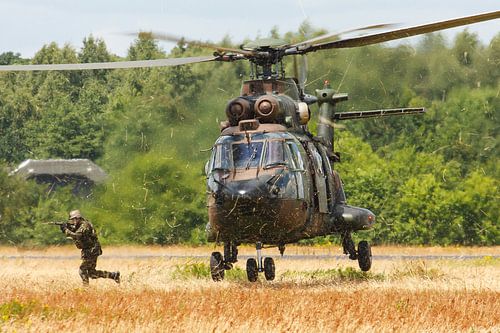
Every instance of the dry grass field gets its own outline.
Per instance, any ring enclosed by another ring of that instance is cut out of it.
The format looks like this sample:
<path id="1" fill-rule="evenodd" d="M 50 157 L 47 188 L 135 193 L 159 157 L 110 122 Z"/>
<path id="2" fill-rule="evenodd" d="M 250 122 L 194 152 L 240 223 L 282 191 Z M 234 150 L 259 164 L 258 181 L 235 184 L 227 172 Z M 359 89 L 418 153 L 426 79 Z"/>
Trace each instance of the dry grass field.
<path id="1" fill-rule="evenodd" d="M 256 283 L 246 282 L 245 261 L 240 259 L 236 268 L 227 273 L 225 282 L 215 283 L 209 278 L 208 257 L 213 248 L 165 247 L 122 247 L 104 248 L 105 254 L 98 260 L 98 268 L 110 270 L 120 269 L 123 281 L 119 286 L 111 280 L 93 280 L 87 289 L 81 286 L 77 270 L 79 264 L 78 251 L 72 247 L 24 250 L 6 247 L 0 249 L 0 332 L 274 332 L 500 332 L 500 260 L 490 256 L 500 254 L 500 247 L 484 248 L 431 248 L 377 247 L 373 249 L 374 254 L 415 255 L 477 255 L 482 257 L 466 260 L 375 260 L 371 271 L 367 274 L 359 272 L 355 261 L 332 259 L 295 260 L 288 258 L 281 259 L 276 249 L 265 250 L 266 254 L 275 257 L 277 269 L 275 281 L 267 282 L 262 275 Z M 341 254 L 338 246 L 325 247 L 290 247 L 285 254 Z M 168 259 L 166 255 L 206 255 L 207 259 L 193 258 Z M 239 254 L 254 254 L 254 248 L 242 248 Z M 156 257 L 142 257 L 151 254 Z"/>

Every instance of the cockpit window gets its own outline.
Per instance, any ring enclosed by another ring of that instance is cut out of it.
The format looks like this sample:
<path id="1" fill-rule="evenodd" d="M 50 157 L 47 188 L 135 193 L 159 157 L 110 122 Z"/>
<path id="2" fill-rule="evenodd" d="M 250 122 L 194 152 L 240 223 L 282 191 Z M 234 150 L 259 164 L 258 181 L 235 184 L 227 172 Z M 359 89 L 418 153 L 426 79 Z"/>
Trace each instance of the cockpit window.
<path id="1" fill-rule="evenodd" d="M 275 133 L 258 133 L 253 134 L 250 141 L 244 140 L 244 137 L 239 136 L 221 137 L 214 146 L 211 158 L 207 167 L 208 175 L 214 170 L 227 170 L 256 168 L 261 167 L 265 169 L 280 166 L 286 166 L 294 170 L 304 170 L 304 161 L 302 160 L 300 147 L 292 140 L 288 140 Z"/>
<path id="2" fill-rule="evenodd" d="M 278 140 L 274 140 L 270 141 L 267 141 L 267 146 L 264 161 L 264 165 L 262 166 L 266 169 L 275 166 L 283 165 L 287 165 L 286 155 L 284 147 L 284 141 Z"/>
<path id="3" fill-rule="evenodd" d="M 263 142 L 252 142 L 248 143 L 233 144 L 232 147 L 233 162 L 236 169 L 246 169 L 251 168 L 258 167 L 260 162 L 261 156 L 262 154 Z"/>
<path id="4" fill-rule="evenodd" d="M 300 170 L 304 170 L 304 162 L 300 153 L 300 151 L 296 143 L 289 141 L 287 144 L 290 150 L 291 156 L 294 163 L 296 169 Z"/>
<path id="5" fill-rule="evenodd" d="M 224 144 L 219 144 L 214 147 L 213 167 L 212 170 L 228 170 L 231 168 L 230 163 L 230 151 L 228 145 Z"/>

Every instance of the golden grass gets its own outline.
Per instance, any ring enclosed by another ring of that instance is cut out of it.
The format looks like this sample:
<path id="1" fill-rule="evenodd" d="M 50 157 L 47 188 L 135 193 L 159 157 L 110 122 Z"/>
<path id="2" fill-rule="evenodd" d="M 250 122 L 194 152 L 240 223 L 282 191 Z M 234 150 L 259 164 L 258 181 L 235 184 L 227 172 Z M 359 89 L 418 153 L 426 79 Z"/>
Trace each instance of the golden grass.
<path id="1" fill-rule="evenodd" d="M 435 246 L 430 247 L 414 246 L 377 246 L 372 249 L 375 255 L 419 255 L 423 254 L 432 255 L 500 255 L 500 246 L 480 247 L 461 247 L 451 246 L 447 247 Z M 178 245 L 172 246 L 149 246 L 126 245 L 120 246 L 104 247 L 105 254 L 114 255 L 124 255 L 128 254 L 141 255 L 153 254 L 158 255 L 206 255 L 215 250 L 221 251 L 221 247 L 214 247 L 213 245 L 199 246 L 198 247 Z M 66 245 L 64 246 L 57 246 L 40 248 L 24 247 L 0 246 L 0 256 L 17 255 L 62 255 L 75 254 L 75 249 L 73 245 Z M 342 249 L 340 245 L 326 245 L 308 246 L 288 245 L 284 254 L 294 254 L 317 255 L 328 254 L 335 255 L 342 254 Z M 255 247 L 249 246 L 239 246 L 239 253 L 246 255 L 255 255 Z M 274 255 L 280 254 L 276 248 L 266 250 L 266 253 Z"/>
<path id="2" fill-rule="evenodd" d="M 375 261 L 370 274 L 360 275 L 355 262 L 333 259 L 302 261 L 276 258 L 277 276 L 276 281 L 268 282 L 260 277 L 258 283 L 245 282 L 244 260 L 238 263 L 232 279 L 216 284 L 205 275 L 210 248 L 171 247 L 169 254 L 207 254 L 207 260 L 152 258 L 148 259 L 100 258 L 98 268 L 113 270 L 120 269 L 124 278 L 120 287 L 110 280 L 93 280 L 89 288 L 82 288 L 77 271 L 79 259 L 13 259 L 1 258 L 9 254 L 21 254 L 16 249 L 0 248 L 0 331 L 5 332 L 223 332 L 423 332 L 457 332 L 500 332 L 500 260 L 489 257 L 476 260 L 452 261 Z M 166 248 L 153 248 L 119 247 L 104 249 L 106 254 L 137 254 L 148 253 L 167 254 Z M 41 251 L 29 250 L 30 255 L 78 255 L 77 250 L 67 247 Z M 497 254 L 489 249 L 474 248 L 474 253 Z M 432 249 L 421 248 L 417 254 L 434 253 Z M 297 248 L 309 253 L 317 250 L 309 248 Z M 446 249 L 446 254 L 456 254 Z M 265 250 L 274 255 L 274 250 Z"/>

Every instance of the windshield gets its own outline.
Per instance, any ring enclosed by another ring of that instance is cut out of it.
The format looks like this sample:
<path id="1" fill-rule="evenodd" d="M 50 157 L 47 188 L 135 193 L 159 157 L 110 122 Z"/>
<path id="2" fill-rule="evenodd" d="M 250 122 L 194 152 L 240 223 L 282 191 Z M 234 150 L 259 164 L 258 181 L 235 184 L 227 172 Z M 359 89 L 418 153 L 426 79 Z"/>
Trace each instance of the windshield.
<path id="1" fill-rule="evenodd" d="M 251 141 L 249 142 L 242 136 L 224 136 L 219 138 L 213 148 L 212 156 L 207 168 L 209 172 L 207 174 L 214 170 L 227 170 L 257 168 L 259 167 L 268 168 L 283 166 L 288 166 L 294 170 L 296 169 L 303 170 L 304 166 L 301 156 L 301 148 L 291 138 L 280 133 L 256 133 L 251 136 Z"/>
<path id="2" fill-rule="evenodd" d="M 261 156 L 262 152 L 263 142 L 253 142 L 249 143 L 232 144 L 232 151 L 234 167 L 237 169 L 245 168 L 245 169 L 257 167 L 259 166 Z"/>
<path id="3" fill-rule="evenodd" d="M 285 159 L 284 141 L 278 140 L 274 140 L 272 141 L 268 141 L 265 155 L 264 164 L 264 168 L 269 168 L 273 166 L 282 165 L 287 165 L 286 158 Z"/>

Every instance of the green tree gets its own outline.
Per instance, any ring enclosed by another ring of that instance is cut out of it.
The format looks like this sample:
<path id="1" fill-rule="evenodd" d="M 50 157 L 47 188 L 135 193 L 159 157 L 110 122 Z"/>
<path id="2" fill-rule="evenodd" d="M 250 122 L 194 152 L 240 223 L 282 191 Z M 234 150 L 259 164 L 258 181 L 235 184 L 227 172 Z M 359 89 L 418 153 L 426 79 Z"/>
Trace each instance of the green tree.
<path id="1" fill-rule="evenodd" d="M 22 64 L 26 64 L 26 59 L 21 58 L 21 57 L 20 53 L 16 53 L 9 51 L 10 52 L 5 52 L 0 54 L 0 65 Z"/>
<path id="2" fill-rule="evenodd" d="M 128 160 L 125 167 L 114 175 L 104 191 L 98 198 L 98 209 L 91 213 L 92 219 L 98 223 L 104 238 L 111 242 L 134 242 L 148 244 L 166 244 L 190 240 L 192 228 L 203 228 L 206 221 L 206 215 L 203 194 L 203 182 L 200 174 L 187 165 L 185 161 L 179 159 L 173 150 L 152 152 Z"/>
<path id="3" fill-rule="evenodd" d="M 91 35 L 83 39 L 83 46 L 78 54 L 78 58 L 79 62 L 84 63 L 92 63 L 107 62 L 115 60 L 108 51 L 106 45 L 104 41 L 98 38 L 96 39 Z M 90 79 L 103 81 L 104 85 L 107 82 L 107 77 L 109 73 L 109 70 L 94 70 L 90 71 L 82 71 L 79 73 L 81 76 L 83 81 Z M 102 87 L 106 89 L 106 86 Z"/>
<path id="4" fill-rule="evenodd" d="M 462 32 L 456 35 L 454 42 L 453 51 L 455 56 L 461 65 L 471 67 L 474 63 L 479 43 L 478 36 L 474 33 L 470 33 L 467 29 Z"/>

